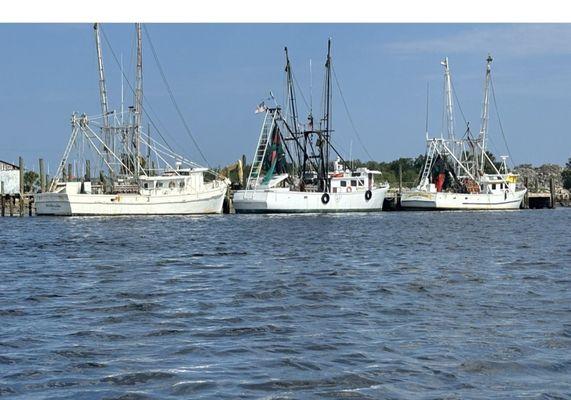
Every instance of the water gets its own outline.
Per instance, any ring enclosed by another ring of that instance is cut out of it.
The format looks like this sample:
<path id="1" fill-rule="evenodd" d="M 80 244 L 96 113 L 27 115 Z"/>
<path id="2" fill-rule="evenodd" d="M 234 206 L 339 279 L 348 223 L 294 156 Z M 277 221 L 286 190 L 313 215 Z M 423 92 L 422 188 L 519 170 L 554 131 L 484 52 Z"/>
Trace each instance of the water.
<path id="1" fill-rule="evenodd" d="M 496 398 L 555 399 L 571 397 L 571 209 L 536 211 L 480 213 L 394 213 L 339 215 L 106 218 L 0 218 L 0 396 L 21 399 L 195 399 L 276 398 L 371 399 Z"/>

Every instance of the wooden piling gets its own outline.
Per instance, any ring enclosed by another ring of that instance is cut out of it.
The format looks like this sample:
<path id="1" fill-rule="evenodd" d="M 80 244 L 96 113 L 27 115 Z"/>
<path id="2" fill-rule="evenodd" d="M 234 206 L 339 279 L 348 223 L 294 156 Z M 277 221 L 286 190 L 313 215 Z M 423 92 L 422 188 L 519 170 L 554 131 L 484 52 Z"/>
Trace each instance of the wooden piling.
<path id="1" fill-rule="evenodd" d="M 555 208 L 555 190 L 554 181 L 553 177 L 550 177 L 549 185 L 550 187 L 550 208 Z"/>
<path id="2" fill-rule="evenodd" d="M 15 199 L 15 197 L 10 195 L 8 197 L 9 209 L 9 213 L 10 217 L 12 217 L 14 213 Z"/>
<path id="3" fill-rule="evenodd" d="M 400 194 L 402 191 L 402 166 L 399 162 L 399 167 L 398 171 L 399 175 L 399 188 L 398 193 Z"/>
<path id="4" fill-rule="evenodd" d="M 525 186 L 527 190 L 524 196 L 523 207 L 525 209 L 529 209 L 529 192 L 528 177 L 525 177 L 524 180 L 524 186 Z"/>
<path id="5" fill-rule="evenodd" d="M 246 156 L 244 153 L 242 156 L 242 165 L 243 171 L 242 178 L 243 178 L 241 183 L 242 187 L 242 188 L 246 188 L 247 182 L 248 177 L 247 177 L 245 169 L 246 167 Z"/>
<path id="6" fill-rule="evenodd" d="M 0 184 L 0 214 L 3 218 L 5 215 L 5 205 L 4 186 L 4 181 L 1 181 Z"/>
<path id="7" fill-rule="evenodd" d="M 68 163 L 67 170 L 67 179 L 70 181 L 72 181 L 72 175 L 73 177 L 72 172 L 73 172 L 72 169 L 72 164 L 70 163 Z"/>
<path id="8" fill-rule="evenodd" d="M 91 174 L 90 165 L 90 160 L 88 159 L 86 160 L 85 161 L 85 181 L 90 181 Z"/>
<path id="9" fill-rule="evenodd" d="M 33 199 L 31 195 L 29 198 L 28 196 L 28 215 L 31 217 L 33 215 L 32 208 Z"/>
<path id="10" fill-rule="evenodd" d="M 20 178 L 19 187 L 19 206 L 20 216 L 24 216 L 24 165 L 24 161 L 22 157 L 20 155 L 19 160 L 19 180 Z"/>
<path id="11" fill-rule="evenodd" d="M 41 157 L 39 160 L 39 164 L 40 184 L 40 189 L 42 193 L 46 191 L 46 181 L 45 168 L 44 161 Z"/>

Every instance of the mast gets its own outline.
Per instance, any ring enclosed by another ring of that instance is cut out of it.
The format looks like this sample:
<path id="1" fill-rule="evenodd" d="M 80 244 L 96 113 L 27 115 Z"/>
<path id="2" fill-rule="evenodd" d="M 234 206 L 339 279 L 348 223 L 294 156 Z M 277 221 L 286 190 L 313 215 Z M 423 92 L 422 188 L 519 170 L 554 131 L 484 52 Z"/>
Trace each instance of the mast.
<path id="1" fill-rule="evenodd" d="M 332 93 L 331 86 L 331 38 L 328 38 L 328 44 L 327 57 L 325 65 L 326 70 L 325 81 L 325 96 L 324 113 L 323 117 L 325 128 L 322 132 L 323 136 L 320 141 L 321 169 L 322 171 L 321 178 L 323 182 L 323 190 L 328 191 L 329 182 L 327 182 L 329 161 L 329 153 L 331 129 L 331 97 Z"/>
<path id="2" fill-rule="evenodd" d="M 135 170 L 135 176 L 138 180 L 140 173 L 140 144 L 142 112 L 143 99 L 142 76 L 142 31 L 140 23 L 136 23 L 137 43 L 137 56 L 136 73 L 135 96 L 135 121 L 134 132 L 135 160 L 134 164 Z"/>
<path id="3" fill-rule="evenodd" d="M 296 137 L 299 136 L 298 125 L 297 107 L 296 105 L 295 90 L 292 71 L 288 53 L 287 47 L 285 47 L 286 65 L 285 71 L 286 71 L 287 84 L 288 94 L 290 104 L 292 125 L 293 125 L 293 130 L 292 134 Z M 306 153 L 306 140 L 304 140 L 303 145 L 303 155 L 299 154 L 298 157 L 298 165 L 305 165 Z M 303 171 L 301 171 L 302 175 L 303 177 Z M 303 160 L 300 158 L 303 157 Z"/>
<path id="4" fill-rule="evenodd" d="M 110 159 L 109 149 L 112 148 L 111 138 L 109 126 L 109 119 L 108 104 L 104 70 L 101 46 L 99 32 L 99 24 L 95 23 L 94 28 L 98 65 L 99 85 L 101 109 L 103 118 L 104 147 L 103 151 L 107 162 L 109 163 Z"/>
<path id="5" fill-rule="evenodd" d="M 484 94 L 482 112 L 480 133 L 478 138 L 481 144 L 481 148 L 480 169 L 483 174 L 484 169 L 486 146 L 487 132 L 488 128 L 489 114 L 489 89 L 491 77 L 491 64 L 493 60 L 490 54 L 489 54 L 486 60 L 486 71 L 484 87 Z"/>
<path id="6" fill-rule="evenodd" d="M 445 87 L 446 109 L 447 133 L 448 140 L 454 140 L 454 131 L 453 108 L 452 91 L 451 78 L 448 57 L 444 57 L 446 58 L 440 64 L 444 66 L 445 74 Z"/>

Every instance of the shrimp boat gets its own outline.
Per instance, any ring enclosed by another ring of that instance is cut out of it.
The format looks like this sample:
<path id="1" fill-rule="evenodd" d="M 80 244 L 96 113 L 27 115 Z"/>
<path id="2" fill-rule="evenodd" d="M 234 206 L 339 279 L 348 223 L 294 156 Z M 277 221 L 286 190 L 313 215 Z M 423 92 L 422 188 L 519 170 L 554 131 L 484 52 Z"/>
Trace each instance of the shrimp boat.
<path id="1" fill-rule="evenodd" d="M 490 153 L 486 151 L 488 136 L 489 108 L 492 57 L 488 56 L 486 63 L 484 94 L 480 131 L 477 137 L 472 137 L 468 123 L 464 137 L 456 138 L 454 132 L 453 108 L 451 76 L 447 57 L 442 63 L 444 70 L 446 103 L 445 107 L 447 138 L 428 138 L 428 127 L 426 133 L 427 147 L 424 165 L 419 178 L 419 184 L 414 190 L 401 193 L 401 207 L 405 209 L 430 210 L 496 210 L 519 209 L 527 190 L 518 181 L 518 175 L 510 172 L 507 166 L 507 156 L 501 156 L 502 161 L 499 165 L 494 162 Z"/>
<path id="2" fill-rule="evenodd" d="M 89 215 L 105 216 L 112 215 L 200 214 L 221 213 L 228 184 L 227 180 L 221 179 L 213 172 L 173 152 L 168 143 L 163 144 L 150 138 L 150 126 L 146 133 L 142 128 L 143 101 L 142 80 L 142 32 L 140 24 L 136 24 L 137 52 L 136 79 L 134 93 L 134 106 L 124 113 L 122 104 L 120 113 L 109 110 L 98 24 L 94 24 L 102 115 L 93 118 L 75 113 L 71 117 L 72 132 L 55 176 L 46 192 L 37 194 L 35 198 L 36 211 L 38 215 L 54 215 L 58 216 Z M 99 173 L 95 167 L 93 175 L 91 169 L 92 165 L 99 168 Z M 71 160 L 72 152 L 78 157 Z"/>
<path id="3" fill-rule="evenodd" d="M 331 71 L 332 66 L 331 49 L 331 40 L 329 40 L 325 69 L 323 116 L 315 128 L 311 110 L 306 124 L 302 126 L 298 123 L 296 99 L 293 75 L 287 49 L 285 47 L 287 92 L 286 99 L 287 111 L 278 106 L 268 107 L 262 102 L 255 111 L 265 113 L 250 172 L 244 190 L 235 191 L 233 200 L 236 213 L 319 213 L 381 211 L 389 185 L 380 181 L 381 172 L 362 168 L 350 169 L 350 164 L 346 162 L 332 144 L 331 135 L 331 96 L 332 92 Z M 330 163 L 330 157 L 335 154 L 337 159 Z"/>

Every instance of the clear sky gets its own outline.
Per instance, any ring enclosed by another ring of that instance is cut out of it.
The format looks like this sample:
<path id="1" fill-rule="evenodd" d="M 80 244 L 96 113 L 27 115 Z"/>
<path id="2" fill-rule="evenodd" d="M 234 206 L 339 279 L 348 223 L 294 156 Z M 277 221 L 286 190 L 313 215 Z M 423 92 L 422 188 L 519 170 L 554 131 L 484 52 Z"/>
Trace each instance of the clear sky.
<path id="1" fill-rule="evenodd" d="M 296 79 L 309 102 L 309 59 L 313 66 L 313 101 L 315 109 L 319 109 L 327 38 L 332 36 L 334 68 L 353 120 L 368 153 L 377 161 L 416 156 L 425 150 L 424 137 L 427 81 L 430 85 L 429 122 L 431 134 L 439 136 L 442 128 L 442 58 L 448 55 L 460 105 L 475 134 L 479 128 L 485 60 L 489 51 L 494 56 L 493 75 L 500 116 L 515 163 L 564 163 L 571 155 L 571 25 L 403 24 L 149 24 L 148 29 L 178 103 L 211 166 L 226 165 L 244 154 L 251 159 L 259 132 L 262 114 L 254 114 L 255 106 L 272 91 L 279 100 L 283 99 L 284 73 L 283 46 L 288 45 Z M 0 29 L 0 119 L 0 160 L 15 161 L 20 154 L 36 168 L 38 157 L 45 157 L 53 172 L 70 135 L 69 117 L 73 111 L 95 115 L 100 113 L 96 60 L 92 24 L 1 24 Z M 144 43 L 144 94 L 159 116 L 163 132 L 175 149 L 197 161 L 201 161 L 171 103 L 147 43 Z M 336 88 L 333 120 L 335 140 L 347 155 L 351 147 L 353 158 L 369 159 L 352 128 Z M 130 24 L 103 25 L 116 54 L 123 54 L 125 69 L 133 76 L 134 27 Z M 104 56 L 111 107 L 120 109 L 120 72 L 104 42 Z M 491 148 L 497 155 L 506 153 L 493 106 L 490 121 Z M 463 119 L 457 112 L 457 134 L 463 134 Z M 299 104 L 302 117 L 307 112 L 300 95 Z M 133 102 L 126 85 L 126 106 Z"/>

